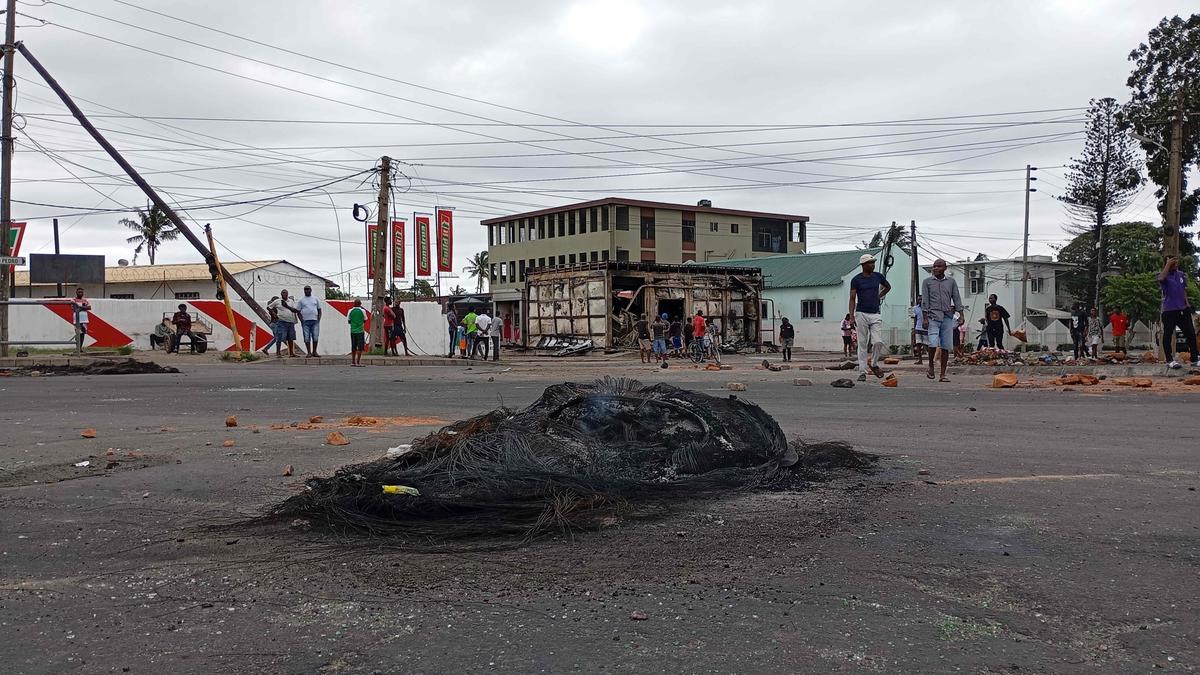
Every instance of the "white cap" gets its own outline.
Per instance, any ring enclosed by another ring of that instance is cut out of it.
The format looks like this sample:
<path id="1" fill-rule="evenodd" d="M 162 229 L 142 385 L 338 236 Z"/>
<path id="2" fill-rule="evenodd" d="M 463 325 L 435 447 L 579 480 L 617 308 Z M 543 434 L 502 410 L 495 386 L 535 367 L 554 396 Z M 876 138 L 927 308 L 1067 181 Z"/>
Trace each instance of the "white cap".
<path id="1" fill-rule="evenodd" d="M 860 256 L 859 261 L 860 265 L 868 262 L 872 262 L 876 260 L 875 256 L 869 253 L 865 253 Z"/>

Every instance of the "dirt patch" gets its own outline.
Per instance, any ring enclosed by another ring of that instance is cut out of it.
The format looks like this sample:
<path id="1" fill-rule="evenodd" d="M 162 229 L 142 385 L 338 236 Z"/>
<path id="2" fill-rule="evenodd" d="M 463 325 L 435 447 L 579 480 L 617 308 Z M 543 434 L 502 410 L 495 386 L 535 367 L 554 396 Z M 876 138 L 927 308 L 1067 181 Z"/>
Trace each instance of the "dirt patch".
<path id="1" fill-rule="evenodd" d="M 345 428 L 353 428 L 383 430 L 398 427 L 429 426 L 438 426 L 447 424 L 445 420 L 437 417 L 405 416 L 361 416 L 355 415 L 333 422 L 293 422 L 289 424 L 272 424 L 269 428 L 276 431 L 289 430 L 327 430 Z M 319 416 L 314 416 L 309 419 L 324 419 Z"/>
<path id="2" fill-rule="evenodd" d="M 179 372 L 178 368 L 161 366 L 154 362 L 131 359 L 127 359 L 123 361 L 105 362 L 95 362 L 84 365 L 80 364 L 64 365 L 35 365 L 0 369 L 0 376 L 30 376 L 83 375 L 121 375 L 144 374 L 174 374 Z"/>
<path id="3" fill-rule="evenodd" d="M 112 454 L 90 455 L 76 462 L 60 464 L 50 464 L 34 465 L 0 471 L 0 488 L 16 487 L 39 484 L 47 484 L 83 478 L 112 475 L 120 472 L 133 471 L 166 464 L 173 462 L 174 458 L 135 452 L 112 451 Z"/>

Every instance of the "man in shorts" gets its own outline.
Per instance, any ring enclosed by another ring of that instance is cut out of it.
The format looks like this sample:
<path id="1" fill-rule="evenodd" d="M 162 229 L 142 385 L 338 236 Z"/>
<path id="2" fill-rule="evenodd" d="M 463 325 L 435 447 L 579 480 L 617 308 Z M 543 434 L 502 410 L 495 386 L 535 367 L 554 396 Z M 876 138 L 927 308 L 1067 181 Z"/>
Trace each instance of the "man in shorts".
<path id="1" fill-rule="evenodd" d="M 350 329 L 352 366 L 357 367 L 362 367 L 361 360 L 366 344 L 365 327 L 367 312 L 363 309 L 361 300 L 357 298 L 347 314 Z"/>
<path id="2" fill-rule="evenodd" d="M 783 361 L 787 362 L 792 360 L 792 350 L 795 336 L 794 327 L 786 316 L 781 319 L 780 336 L 782 348 Z"/>
<path id="3" fill-rule="evenodd" d="M 1092 307 L 1089 313 L 1089 320 L 1087 338 L 1087 346 L 1092 359 L 1099 359 L 1099 352 L 1103 342 L 1103 325 L 1098 313 L 1098 308 Z"/>
<path id="4" fill-rule="evenodd" d="M 81 352 L 83 347 L 84 339 L 88 333 L 89 315 L 91 310 L 91 306 L 84 296 L 84 289 L 80 287 L 76 289 L 76 295 L 71 301 L 74 318 L 73 323 L 75 328 L 77 347 Z"/>
<path id="5" fill-rule="evenodd" d="M 1127 350 L 1127 333 L 1129 325 L 1129 317 L 1122 311 L 1120 307 L 1114 307 L 1109 317 L 1109 322 L 1114 343 L 1114 347 L 1117 352 L 1125 353 Z"/>
<path id="6" fill-rule="evenodd" d="M 675 357 L 679 358 L 683 356 L 683 321 L 678 316 L 670 322 L 668 333 L 670 342 L 669 347 Z"/>
<path id="7" fill-rule="evenodd" d="M 394 337 L 394 331 L 395 311 L 392 305 L 392 300 L 390 296 L 385 296 L 383 300 L 383 339 L 384 343 L 383 347 L 384 355 L 394 355 L 398 356 L 396 349 Z"/>
<path id="8" fill-rule="evenodd" d="M 955 318 L 955 313 L 963 311 L 960 291 L 954 278 L 946 275 L 947 264 L 944 259 L 939 258 L 933 262 L 932 270 L 933 274 L 924 280 L 921 291 L 922 305 L 922 326 L 928 333 L 928 342 L 930 349 L 935 350 L 930 356 L 927 377 L 934 380 L 934 360 L 940 361 L 940 382 L 950 382 L 946 376 L 950 351 L 954 348 L 954 335 L 957 331 L 959 320 Z"/>
<path id="9" fill-rule="evenodd" d="M 304 294 L 297 302 L 297 309 L 301 322 L 304 342 L 307 355 L 313 358 L 319 358 L 318 349 L 319 332 L 322 313 L 319 299 L 313 295 L 311 286 L 305 286 L 303 290 Z"/>
<path id="10" fill-rule="evenodd" d="M 652 345 L 649 326 L 646 314 L 641 314 L 635 326 L 641 360 L 645 364 L 652 363 L 651 355 L 652 351 Z"/>
<path id="11" fill-rule="evenodd" d="M 393 312 L 393 323 L 391 336 L 392 354 L 398 356 L 396 346 L 397 342 L 403 344 L 406 356 L 412 356 L 407 343 L 407 330 L 405 312 L 401 305 L 401 301 L 398 297 L 392 306 Z"/>
<path id="12" fill-rule="evenodd" d="M 275 337 L 277 348 L 277 357 L 281 356 L 281 345 L 287 344 L 290 357 L 296 357 L 295 348 L 296 332 L 295 328 L 298 320 L 298 310 L 289 303 L 289 291 L 281 290 L 279 298 L 273 298 L 268 305 L 268 310 L 271 310 L 276 318 L 275 327 Z"/>
<path id="13" fill-rule="evenodd" d="M 662 313 L 654 322 L 651 327 L 653 337 L 652 348 L 655 360 L 666 362 L 667 356 L 666 335 L 669 327 L 668 320 L 668 314 Z"/>

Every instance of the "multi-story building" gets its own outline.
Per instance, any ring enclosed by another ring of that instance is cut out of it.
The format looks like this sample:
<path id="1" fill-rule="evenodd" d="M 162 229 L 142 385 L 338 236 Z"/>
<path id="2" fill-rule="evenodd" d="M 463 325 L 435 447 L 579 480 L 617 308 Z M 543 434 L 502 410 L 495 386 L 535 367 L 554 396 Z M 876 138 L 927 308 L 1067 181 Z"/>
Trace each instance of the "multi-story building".
<path id="1" fill-rule="evenodd" d="M 533 269 L 544 269 L 586 262 L 640 262 L 666 264 L 713 261 L 805 252 L 807 216 L 782 214 L 713 207 L 707 199 L 695 206 L 612 197 L 480 221 L 488 230 L 490 283 L 497 312 L 521 325 L 521 301 L 527 273 Z"/>

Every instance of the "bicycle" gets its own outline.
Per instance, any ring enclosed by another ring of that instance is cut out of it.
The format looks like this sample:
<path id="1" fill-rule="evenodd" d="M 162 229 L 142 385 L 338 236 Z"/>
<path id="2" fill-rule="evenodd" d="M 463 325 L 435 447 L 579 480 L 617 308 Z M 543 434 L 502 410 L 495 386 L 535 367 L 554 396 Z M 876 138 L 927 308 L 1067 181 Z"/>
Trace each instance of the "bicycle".
<path id="1" fill-rule="evenodd" d="M 687 355 L 694 363 L 702 363 L 705 355 L 703 347 L 702 340 L 697 339 L 693 339 L 689 345 L 687 351 Z"/>

